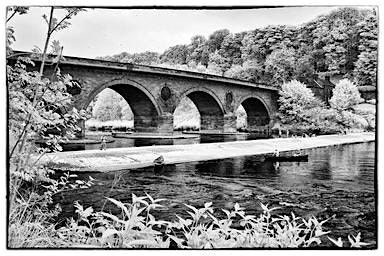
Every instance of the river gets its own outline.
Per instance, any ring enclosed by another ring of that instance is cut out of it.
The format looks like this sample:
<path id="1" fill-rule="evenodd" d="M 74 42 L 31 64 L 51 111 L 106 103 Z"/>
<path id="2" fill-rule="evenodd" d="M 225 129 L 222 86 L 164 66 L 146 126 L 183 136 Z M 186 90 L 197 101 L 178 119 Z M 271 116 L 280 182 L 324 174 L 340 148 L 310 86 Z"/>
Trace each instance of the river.
<path id="1" fill-rule="evenodd" d="M 90 140 L 99 141 L 102 136 L 105 136 L 108 142 L 107 144 L 107 148 L 139 147 L 145 146 L 160 145 L 177 145 L 192 144 L 207 143 L 222 142 L 237 141 L 248 140 L 265 139 L 267 135 L 259 134 L 250 134 L 242 133 L 221 135 L 223 134 L 204 134 L 198 135 L 194 134 L 195 137 L 191 138 L 178 138 L 174 139 L 164 138 L 124 138 L 112 137 L 110 132 L 105 133 L 101 132 L 90 132 L 92 133 L 86 134 L 85 138 Z M 79 143 L 73 144 L 72 143 L 62 145 L 64 151 L 91 150 L 100 148 L 100 143 L 88 144 L 83 143 L 81 144 Z"/>
<path id="2" fill-rule="evenodd" d="M 166 198 L 165 207 L 155 215 L 163 219 L 176 219 L 175 214 L 183 215 L 185 208 L 184 203 L 196 206 L 201 206 L 206 202 L 212 202 L 215 208 L 230 208 L 237 202 L 247 209 L 248 214 L 257 214 L 261 212 L 259 203 L 267 204 L 271 207 L 279 206 L 283 208 L 276 210 L 276 214 L 288 214 L 293 211 L 297 216 L 307 217 L 314 216 L 321 220 L 335 216 L 324 225 L 325 229 L 333 231 L 329 235 L 334 238 L 341 236 L 344 241 L 348 241 L 347 236 L 361 231 L 363 241 L 376 245 L 375 168 L 375 142 L 370 142 L 305 150 L 309 155 L 309 162 L 282 162 L 277 166 L 270 162 L 264 162 L 261 156 L 252 156 L 210 161 L 167 165 L 160 169 L 147 168 L 106 173 L 79 174 L 79 178 L 86 178 L 90 175 L 96 179 L 95 183 L 90 189 L 76 189 L 57 195 L 54 200 L 61 203 L 63 211 L 60 218 L 72 216 L 74 212 L 73 201 L 77 200 L 86 207 L 92 206 L 96 209 L 100 209 L 104 206 L 106 211 L 114 211 L 110 203 L 105 203 L 105 197 L 111 197 L 124 202 L 130 202 L 132 193 L 141 196 L 146 192 L 156 198 Z M 323 246 L 332 246 L 328 240 L 324 239 Z"/>

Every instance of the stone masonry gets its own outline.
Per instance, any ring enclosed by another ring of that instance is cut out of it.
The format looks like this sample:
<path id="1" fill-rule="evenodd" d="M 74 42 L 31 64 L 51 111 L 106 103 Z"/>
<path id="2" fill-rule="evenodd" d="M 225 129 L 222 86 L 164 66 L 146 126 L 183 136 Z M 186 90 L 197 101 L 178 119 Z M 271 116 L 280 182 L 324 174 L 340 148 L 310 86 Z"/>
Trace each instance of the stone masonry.
<path id="1" fill-rule="evenodd" d="M 81 89 L 74 92 L 74 105 L 78 110 L 86 108 L 96 95 L 106 88 L 110 88 L 114 90 L 127 100 L 134 114 L 134 124 L 136 131 L 143 132 L 173 133 L 173 113 L 183 97 L 189 97 L 199 110 L 201 118 L 201 130 L 213 130 L 221 132 L 236 132 L 236 117 L 235 110 L 242 104 L 247 113 L 248 129 L 268 129 L 273 125 L 277 109 L 277 90 L 262 84 L 253 84 L 248 82 L 217 76 L 205 74 L 154 67 L 73 57 L 66 57 L 59 65 L 62 74 L 70 74 L 75 82 L 81 85 Z M 53 65 L 49 65 L 49 59 L 45 75 L 52 73 Z"/>

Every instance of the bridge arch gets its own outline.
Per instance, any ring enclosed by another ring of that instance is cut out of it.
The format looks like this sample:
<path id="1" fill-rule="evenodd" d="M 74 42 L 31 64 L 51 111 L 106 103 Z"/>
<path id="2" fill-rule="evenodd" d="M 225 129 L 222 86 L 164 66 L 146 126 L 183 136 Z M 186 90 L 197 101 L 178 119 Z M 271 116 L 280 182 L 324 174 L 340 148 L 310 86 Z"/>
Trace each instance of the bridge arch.
<path id="1" fill-rule="evenodd" d="M 243 107 L 247 115 L 247 129 L 253 131 L 265 130 L 265 126 L 270 125 L 271 117 L 271 112 L 266 103 L 262 98 L 254 95 L 249 95 L 241 98 L 238 102 L 235 109 L 238 109 L 240 105 Z"/>
<path id="2" fill-rule="evenodd" d="M 224 124 L 224 117 L 225 111 L 222 103 L 217 95 L 213 91 L 206 88 L 191 88 L 181 94 L 179 101 L 185 97 L 187 97 L 194 103 L 198 110 L 200 115 L 200 130 L 223 130 Z"/>
<path id="3" fill-rule="evenodd" d="M 134 124 L 135 130 L 143 132 L 152 132 L 157 130 L 159 125 L 159 121 L 161 118 L 162 113 L 161 109 L 155 99 L 155 98 L 144 86 L 137 82 L 126 78 L 121 79 L 115 79 L 102 84 L 94 89 L 89 95 L 80 108 L 85 109 L 96 96 L 98 94 L 105 89 L 108 88 L 113 90 L 119 94 L 126 100 L 130 107 L 134 115 Z"/>

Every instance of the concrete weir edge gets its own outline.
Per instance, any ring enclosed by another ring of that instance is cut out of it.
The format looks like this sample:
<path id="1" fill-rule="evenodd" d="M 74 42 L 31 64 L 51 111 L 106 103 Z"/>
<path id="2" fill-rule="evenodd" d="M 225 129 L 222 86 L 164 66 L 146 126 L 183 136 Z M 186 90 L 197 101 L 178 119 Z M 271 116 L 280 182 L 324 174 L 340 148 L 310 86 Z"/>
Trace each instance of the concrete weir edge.
<path id="1" fill-rule="evenodd" d="M 76 151 L 60 152 L 47 154 L 40 159 L 41 163 L 45 166 L 66 171 L 89 172 L 105 172 L 140 168 L 154 166 L 154 160 L 161 155 L 164 159 L 164 164 L 172 164 L 230 158 L 255 155 L 262 155 L 272 153 L 277 149 L 281 152 L 330 146 L 335 145 L 359 143 L 375 141 L 375 133 L 352 133 L 345 135 L 328 135 L 306 138 L 283 138 L 227 142 L 203 144 L 173 145 L 165 145 L 141 147 L 123 148 L 118 148 L 103 150 L 94 150 Z"/>

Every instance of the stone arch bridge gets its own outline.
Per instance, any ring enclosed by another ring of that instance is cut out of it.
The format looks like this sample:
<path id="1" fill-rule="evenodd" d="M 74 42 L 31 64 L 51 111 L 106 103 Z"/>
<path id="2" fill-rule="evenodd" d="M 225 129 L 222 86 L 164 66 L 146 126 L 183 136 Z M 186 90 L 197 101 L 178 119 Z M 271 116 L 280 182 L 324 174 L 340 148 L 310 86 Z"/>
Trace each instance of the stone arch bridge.
<path id="1" fill-rule="evenodd" d="M 224 77 L 193 72 L 176 70 L 156 67 L 75 57 L 66 57 L 60 63 L 61 74 L 70 74 L 75 81 L 81 85 L 81 89 L 71 92 L 74 96 L 74 106 L 78 109 L 86 109 L 95 96 L 106 88 L 112 89 L 121 95 L 129 104 L 134 115 L 134 126 L 136 131 L 143 132 L 173 133 L 173 113 L 183 97 L 187 97 L 193 101 L 199 111 L 201 119 L 201 130 L 214 130 L 220 132 L 236 132 L 236 109 L 242 104 L 247 114 L 247 128 L 253 130 L 264 131 L 272 126 L 276 116 L 278 91 L 264 84 L 256 84 Z M 53 65 L 49 65 L 53 58 L 48 58 L 45 75 L 52 73 Z M 80 124 L 84 129 L 84 121 Z"/>

